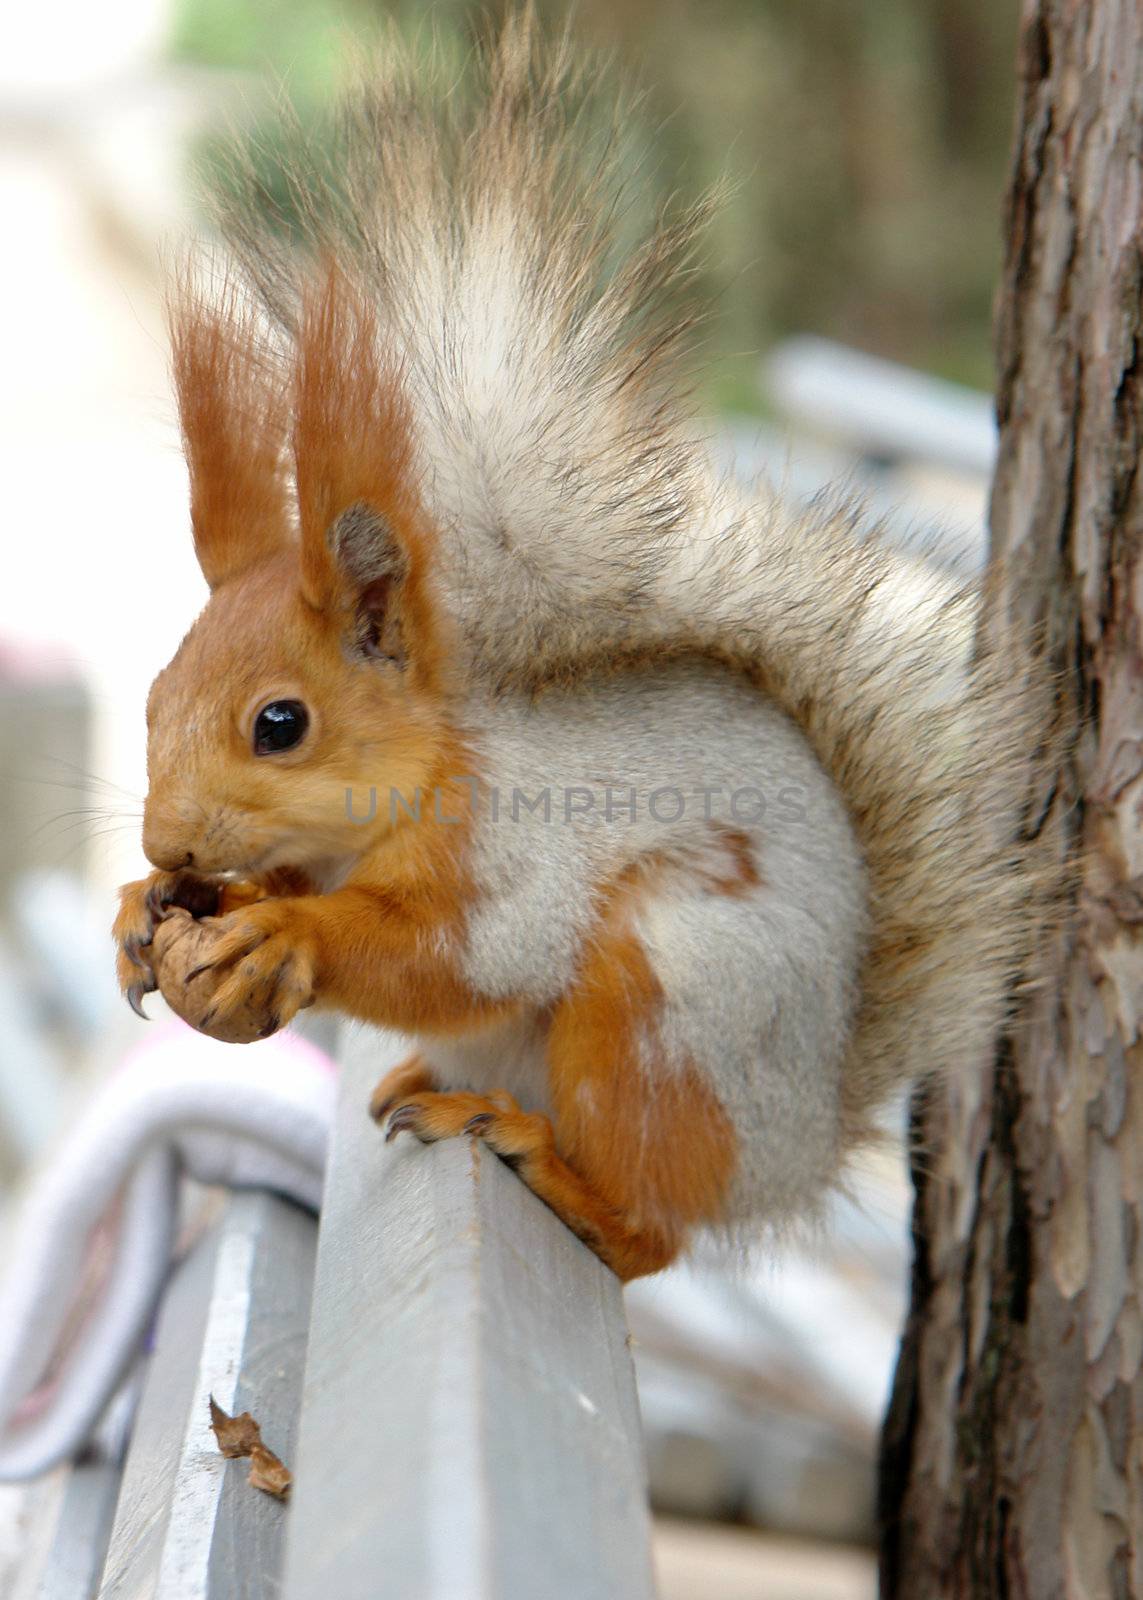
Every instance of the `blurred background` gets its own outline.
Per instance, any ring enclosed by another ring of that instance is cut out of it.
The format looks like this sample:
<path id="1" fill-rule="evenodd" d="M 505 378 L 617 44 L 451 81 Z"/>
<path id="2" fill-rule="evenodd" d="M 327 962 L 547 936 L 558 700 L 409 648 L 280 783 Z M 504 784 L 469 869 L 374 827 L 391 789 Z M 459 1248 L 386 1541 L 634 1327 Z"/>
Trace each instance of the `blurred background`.
<path id="1" fill-rule="evenodd" d="M 20 1184 L 141 1028 L 116 996 L 108 932 L 117 884 L 146 870 L 139 847 L 146 689 L 206 596 L 188 541 L 185 482 L 167 384 L 162 304 L 163 258 L 200 221 L 196 184 L 215 182 L 219 131 L 266 138 L 267 189 L 274 191 L 273 106 L 283 91 L 317 132 L 353 40 L 371 38 L 383 20 L 464 49 L 483 10 L 463 0 L 421 6 L 369 0 L 119 0 L 110 8 L 69 3 L 10 11 L 0 72 L 0 321 L 4 351 L 0 438 L 5 501 L 0 617 L 0 1249 Z M 699 396 L 731 471 L 771 474 L 795 498 L 842 477 L 925 559 L 966 573 L 979 565 L 992 450 L 990 315 L 1012 108 L 1016 0 L 580 0 L 577 32 L 613 55 L 644 90 L 631 132 L 645 183 L 668 194 L 731 178 L 697 292 L 713 302 Z M 829 1238 L 768 1268 L 728 1275 L 692 1267 L 630 1291 L 666 1596 L 872 1596 L 873 1459 L 904 1301 L 908 1188 L 898 1144 L 865 1167 Z"/>

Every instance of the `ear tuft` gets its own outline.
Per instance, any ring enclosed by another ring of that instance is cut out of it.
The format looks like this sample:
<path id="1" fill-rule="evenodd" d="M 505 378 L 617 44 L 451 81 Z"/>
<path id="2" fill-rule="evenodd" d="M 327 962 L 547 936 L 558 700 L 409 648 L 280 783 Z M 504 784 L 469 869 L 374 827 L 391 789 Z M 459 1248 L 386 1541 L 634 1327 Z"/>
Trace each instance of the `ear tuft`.
<path id="1" fill-rule="evenodd" d="M 392 358 L 381 351 L 375 312 L 364 289 L 350 283 L 343 269 L 331 262 L 320 280 L 303 295 L 295 389 L 294 463 L 301 535 L 302 588 L 309 602 L 319 609 L 342 607 L 354 597 L 347 592 L 378 576 L 395 576 L 398 559 L 410 562 L 418 515 L 412 468 L 410 417 L 399 373 Z"/>
<path id="2" fill-rule="evenodd" d="M 246 294 L 227 276 L 209 296 L 188 265 L 177 276 L 168 306 L 174 381 L 190 481 L 192 525 L 196 558 L 211 588 L 282 549 L 291 526 L 285 451 L 288 435 L 288 393 L 279 360 Z"/>
<path id="3" fill-rule="evenodd" d="M 331 261 L 302 297 L 294 391 L 294 470 L 300 534 L 300 580 L 302 596 L 315 609 L 337 618 L 352 652 L 407 664 L 413 681 L 441 692 L 451 681 L 448 625 L 438 609 L 432 585 L 433 540 L 416 485 L 412 421 L 399 360 L 383 338 L 367 285 L 351 280 L 345 267 Z"/>

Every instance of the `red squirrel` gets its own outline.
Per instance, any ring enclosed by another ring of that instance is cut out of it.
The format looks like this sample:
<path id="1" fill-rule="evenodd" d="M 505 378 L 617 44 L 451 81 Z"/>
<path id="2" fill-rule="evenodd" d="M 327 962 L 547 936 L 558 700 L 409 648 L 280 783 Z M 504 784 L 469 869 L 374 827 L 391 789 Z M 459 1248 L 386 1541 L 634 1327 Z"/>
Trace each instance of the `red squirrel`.
<path id="1" fill-rule="evenodd" d="M 240 204 L 230 220 L 231 262 L 214 286 L 185 273 L 172 294 L 173 368 L 190 479 L 192 537 L 211 598 L 150 693 L 144 848 L 155 872 L 124 889 L 116 929 L 120 981 L 134 1004 L 155 987 L 190 1024 L 222 1040 L 266 1036 L 312 1003 L 408 1033 L 413 1053 L 378 1085 L 371 1109 L 390 1137 L 482 1139 L 624 1280 L 665 1267 L 702 1228 L 777 1225 L 813 1213 L 892 1091 L 922 1075 L 978 1065 L 995 1034 L 1024 933 L 1017 821 L 1025 705 L 994 652 L 971 646 L 981 598 L 892 553 L 836 505 L 796 511 L 775 494 L 719 478 L 678 397 L 674 357 L 689 320 L 677 308 L 703 209 L 666 221 L 617 262 L 618 159 L 585 150 L 565 97 L 578 75 L 566 45 L 546 49 L 527 13 L 508 23 L 484 62 L 480 96 L 435 98 L 421 73 L 381 73 L 346 103 L 336 196 L 309 172 L 306 241 L 288 252 Z M 193 918 L 193 961 L 175 952 Z"/>

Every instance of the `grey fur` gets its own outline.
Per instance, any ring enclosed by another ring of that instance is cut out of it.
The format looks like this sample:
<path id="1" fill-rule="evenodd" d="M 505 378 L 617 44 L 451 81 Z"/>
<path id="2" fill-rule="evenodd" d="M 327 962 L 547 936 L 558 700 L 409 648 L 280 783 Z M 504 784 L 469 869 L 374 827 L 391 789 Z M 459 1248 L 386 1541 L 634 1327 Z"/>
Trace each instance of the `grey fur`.
<path id="1" fill-rule="evenodd" d="M 664 996 L 656 1031 L 674 1071 L 697 1065 L 730 1115 L 740 1144 L 731 1216 L 789 1217 L 807 1206 L 837 1168 L 842 1138 L 841 1070 L 852 1028 L 866 927 L 865 882 L 860 853 L 844 806 L 796 726 L 746 684 L 715 664 L 680 664 L 583 681 L 570 691 L 551 690 L 534 703 L 513 696 L 467 709 L 482 775 L 474 865 L 480 900 L 469 925 L 463 964 L 466 977 L 482 994 L 529 1000 L 521 1020 L 471 1042 L 421 1040 L 421 1049 L 451 1083 L 479 1089 L 502 1087 L 510 1076 L 528 1105 L 544 1106 L 544 1012 L 570 985 L 593 929 L 598 890 L 635 862 L 655 857 L 676 863 L 638 914 L 638 932 Z M 746 836 L 760 883 L 739 897 L 713 895 L 703 884 L 703 868 L 715 865 L 723 828 Z M 656 821 L 647 798 L 668 785 L 693 802 L 676 821 Z M 550 818 L 508 803 L 514 791 L 534 796 L 547 786 L 556 798 Z M 733 798 L 747 787 L 772 800 L 759 822 L 748 822 Z M 560 797 L 576 788 L 597 796 L 591 811 L 566 819 Z M 776 796 L 789 788 L 799 790 L 801 817 L 785 813 Z M 635 817 L 606 801 L 607 791 L 627 802 L 635 790 Z M 499 816 L 493 819 L 492 789 L 499 795 Z M 646 1070 L 636 1059 L 616 1070 Z"/>
<path id="2" fill-rule="evenodd" d="M 353 584 L 361 588 L 382 579 L 401 580 L 407 573 L 407 562 L 387 520 L 368 505 L 357 503 L 349 507 L 337 517 L 328 534 L 330 548 L 342 569 Z"/>

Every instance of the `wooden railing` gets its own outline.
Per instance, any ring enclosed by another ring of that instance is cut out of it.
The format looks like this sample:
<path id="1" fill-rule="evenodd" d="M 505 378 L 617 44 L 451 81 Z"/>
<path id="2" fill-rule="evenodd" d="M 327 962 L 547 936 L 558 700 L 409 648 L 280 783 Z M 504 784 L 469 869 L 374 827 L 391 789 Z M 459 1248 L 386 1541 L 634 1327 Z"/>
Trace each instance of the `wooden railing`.
<path id="1" fill-rule="evenodd" d="M 643 1600 L 653 1594 L 642 1451 L 633 1373 L 618 1282 L 493 1155 L 466 1140 L 425 1148 L 409 1139 L 386 1146 L 364 1112 L 370 1088 L 386 1064 L 377 1034 L 359 1029 L 344 1050 L 342 1088 L 321 1222 L 276 1196 L 254 1192 L 231 1195 L 220 1222 L 179 1267 L 167 1291 L 121 1468 L 112 1426 L 95 1457 L 39 1486 L 20 1600 L 505 1600 Z M 286 1505 L 248 1486 L 246 1462 L 220 1456 L 209 1424 L 208 1396 L 229 1412 L 252 1411 L 268 1443 L 296 1472 Z"/>

